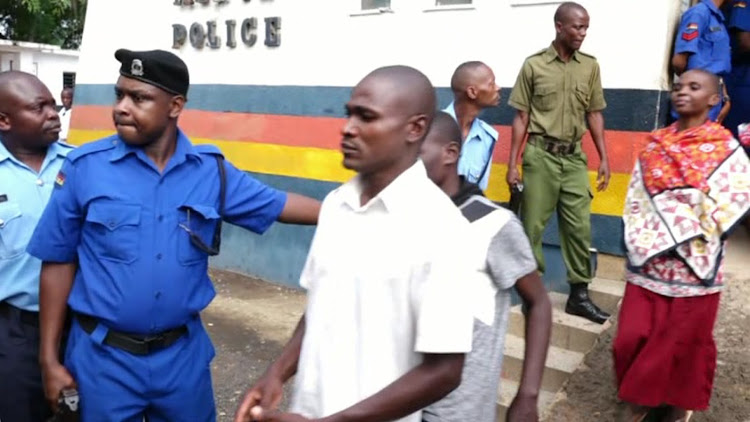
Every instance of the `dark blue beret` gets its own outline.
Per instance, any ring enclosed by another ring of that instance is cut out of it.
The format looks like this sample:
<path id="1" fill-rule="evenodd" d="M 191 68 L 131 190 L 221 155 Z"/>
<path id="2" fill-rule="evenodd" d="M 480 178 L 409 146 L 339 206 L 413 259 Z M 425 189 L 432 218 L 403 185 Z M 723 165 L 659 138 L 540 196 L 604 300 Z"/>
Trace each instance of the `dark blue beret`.
<path id="1" fill-rule="evenodd" d="M 170 93 L 187 97 L 189 85 L 189 74 L 187 66 L 182 59 L 170 52 L 162 50 L 140 51 L 132 51 L 125 49 L 118 49 L 115 53 L 115 58 L 121 63 L 120 74 L 126 77 L 135 79 L 158 87 Z"/>

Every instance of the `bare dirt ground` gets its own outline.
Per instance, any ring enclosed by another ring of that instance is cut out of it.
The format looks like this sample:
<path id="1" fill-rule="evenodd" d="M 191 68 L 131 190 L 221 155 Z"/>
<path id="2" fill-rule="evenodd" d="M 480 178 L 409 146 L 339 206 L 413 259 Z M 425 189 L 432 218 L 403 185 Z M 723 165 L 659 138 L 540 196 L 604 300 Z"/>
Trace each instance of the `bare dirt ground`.
<path id="1" fill-rule="evenodd" d="M 708 411 L 695 414 L 690 422 L 750 422 L 750 238 L 741 227 L 729 241 L 726 265 L 725 269 L 729 277 L 728 285 L 723 293 L 715 333 L 718 351 L 718 361 L 711 406 Z M 564 398 L 551 409 L 547 422 L 586 422 L 615 421 L 617 409 L 621 405 L 616 399 L 616 392 L 611 351 L 613 336 L 616 331 L 616 322 L 602 336 L 592 352 L 586 358 L 585 365 L 572 376 L 564 391 Z"/>
<path id="2" fill-rule="evenodd" d="M 265 370 L 270 362 L 277 356 L 290 336 L 303 312 L 305 304 L 305 296 L 302 291 L 286 288 L 235 273 L 212 270 L 210 273 L 217 291 L 216 298 L 202 315 L 203 321 L 212 338 L 216 351 L 216 357 L 212 364 L 213 383 L 217 409 L 217 418 L 218 422 L 231 421 L 237 406 L 245 391 Z M 285 402 L 290 388 L 286 387 Z"/>

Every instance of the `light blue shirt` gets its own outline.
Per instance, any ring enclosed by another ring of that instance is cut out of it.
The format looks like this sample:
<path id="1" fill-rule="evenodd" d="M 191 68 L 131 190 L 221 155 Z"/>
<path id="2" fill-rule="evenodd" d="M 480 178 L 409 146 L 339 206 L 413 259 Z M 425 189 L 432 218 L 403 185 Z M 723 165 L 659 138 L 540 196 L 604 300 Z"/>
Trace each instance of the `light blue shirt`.
<path id="1" fill-rule="evenodd" d="M 458 174 L 464 176 L 467 181 L 477 184 L 483 190 L 487 189 L 491 167 L 492 154 L 498 137 L 498 133 L 492 126 L 477 117 L 473 122 L 467 137 L 464 141 L 461 149 L 461 153 L 458 164 Z M 447 113 L 457 120 L 454 105 L 452 101 L 443 111 Z"/>
<path id="2" fill-rule="evenodd" d="M 41 169 L 38 173 L 11 155 L 0 141 L 0 301 L 5 301 L 14 306 L 29 311 L 38 311 L 39 299 L 39 276 L 42 262 L 26 252 L 26 247 L 50 197 L 55 180 L 67 154 L 73 147 L 56 142 L 49 147 Z"/>

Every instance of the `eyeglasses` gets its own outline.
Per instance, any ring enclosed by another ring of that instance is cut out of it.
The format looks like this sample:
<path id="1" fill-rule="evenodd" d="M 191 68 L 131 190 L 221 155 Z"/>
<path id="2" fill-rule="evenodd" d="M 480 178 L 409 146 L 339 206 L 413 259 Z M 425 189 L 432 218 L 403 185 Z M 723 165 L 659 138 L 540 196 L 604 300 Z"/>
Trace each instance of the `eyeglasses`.
<path id="1" fill-rule="evenodd" d="M 191 212 L 190 208 L 186 208 L 187 217 L 186 224 L 179 223 L 179 226 L 188 233 L 191 243 L 196 247 L 210 256 L 215 256 L 220 253 L 221 237 L 222 219 L 219 219 L 216 225 L 214 232 L 211 246 L 206 245 L 202 240 L 199 235 L 193 232 L 190 228 L 190 220 Z"/>

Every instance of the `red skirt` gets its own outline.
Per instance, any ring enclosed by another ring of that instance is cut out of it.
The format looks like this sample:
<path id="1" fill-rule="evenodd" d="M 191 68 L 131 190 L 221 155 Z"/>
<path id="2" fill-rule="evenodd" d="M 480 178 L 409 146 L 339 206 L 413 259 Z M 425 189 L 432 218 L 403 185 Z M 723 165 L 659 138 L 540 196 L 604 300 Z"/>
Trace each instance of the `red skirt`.
<path id="1" fill-rule="evenodd" d="M 712 333 L 718 310 L 720 294 L 695 297 L 677 298 L 663 296 L 627 282 L 626 289 L 619 315 L 617 334 L 613 348 L 615 370 L 618 384 L 618 395 L 621 400 L 633 404 L 650 407 L 668 405 L 690 410 L 704 410 L 708 408 L 713 385 L 716 362 L 716 348 Z"/>

